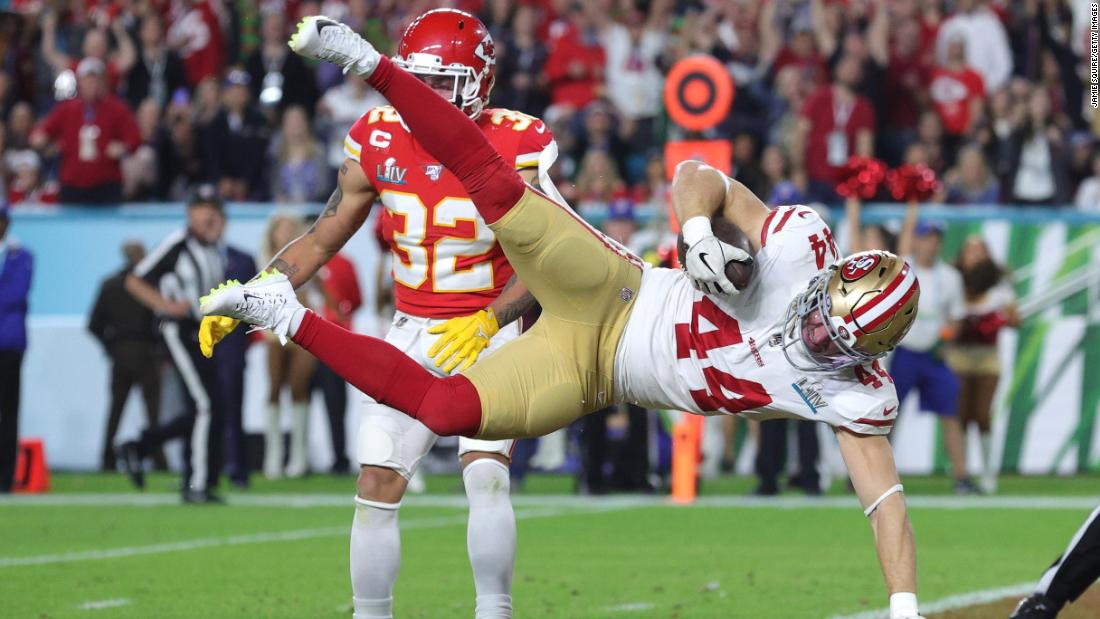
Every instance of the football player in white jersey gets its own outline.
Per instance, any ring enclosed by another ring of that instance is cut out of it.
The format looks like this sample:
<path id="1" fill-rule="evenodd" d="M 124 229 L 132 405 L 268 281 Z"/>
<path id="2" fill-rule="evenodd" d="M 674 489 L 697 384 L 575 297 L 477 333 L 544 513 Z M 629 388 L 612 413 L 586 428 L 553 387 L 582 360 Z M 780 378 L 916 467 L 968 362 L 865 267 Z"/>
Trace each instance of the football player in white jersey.
<path id="1" fill-rule="evenodd" d="M 624 400 L 700 413 L 814 419 L 833 426 L 854 486 L 871 524 L 890 600 L 891 619 L 917 619 L 915 546 L 887 434 L 898 412 L 890 376 L 875 363 L 902 339 L 915 318 L 920 286 L 906 262 L 888 252 L 865 252 L 839 260 L 829 227 L 810 209 L 801 206 L 769 210 L 747 188 L 697 161 L 681 163 L 672 186 L 672 200 L 688 246 L 684 271 L 643 267 L 640 261 L 580 220 L 571 211 L 525 184 L 465 116 L 436 102 L 427 87 L 383 57 L 349 28 L 324 18 L 306 18 L 290 44 L 300 54 L 333 62 L 361 75 L 393 104 L 421 145 L 460 179 L 519 275 L 542 305 L 544 313 L 534 328 L 460 374 L 435 377 L 385 341 L 346 331 L 299 306 L 287 278 L 275 270 L 245 285 L 224 285 L 202 300 L 203 313 L 235 317 L 296 341 L 365 393 L 425 424 L 437 434 L 495 438 L 542 435 L 612 402 Z M 724 273 L 729 262 L 749 263 L 751 256 L 713 236 L 710 219 L 718 212 L 748 235 L 756 252 L 756 273 L 743 291 L 736 288 Z"/>

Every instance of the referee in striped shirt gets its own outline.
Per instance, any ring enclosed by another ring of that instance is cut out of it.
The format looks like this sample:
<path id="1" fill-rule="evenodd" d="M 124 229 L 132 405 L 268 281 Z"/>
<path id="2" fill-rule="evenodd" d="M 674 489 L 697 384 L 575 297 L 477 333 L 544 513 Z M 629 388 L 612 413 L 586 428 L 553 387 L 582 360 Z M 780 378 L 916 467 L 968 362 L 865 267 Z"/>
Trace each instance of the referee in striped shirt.
<path id="1" fill-rule="evenodd" d="M 224 280 L 224 261 L 217 245 L 225 226 L 224 208 L 211 186 L 199 187 L 187 207 L 187 227 L 169 235 L 135 267 L 126 280 L 126 288 L 135 298 L 158 314 L 160 321 L 160 333 L 170 358 L 184 385 L 187 403 L 184 413 L 165 425 L 146 429 L 138 440 L 119 446 L 119 457 L 137 488 L 144 488 L 144 459 L 167 440 L 184 438 L 183 501 L 189 503 L 222 502 L 214 493 L 221 467 L 223 425 L 221 404 L 215 363 L 201 355 L 197 337 L 201 316 L 198 305 L 200 296 Z"/>

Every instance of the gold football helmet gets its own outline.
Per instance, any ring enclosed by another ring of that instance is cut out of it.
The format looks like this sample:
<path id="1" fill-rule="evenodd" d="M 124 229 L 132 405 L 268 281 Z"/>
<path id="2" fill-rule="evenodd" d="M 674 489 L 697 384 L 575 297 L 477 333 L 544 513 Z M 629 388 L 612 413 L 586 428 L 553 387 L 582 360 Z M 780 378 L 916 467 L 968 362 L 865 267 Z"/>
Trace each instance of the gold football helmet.
<path id="1" fill-rule="evenodd" d="M 920 290 L 916 275 L 904 260 L 889 252 L 874 250 L 854 254 L 824 270 L 812 279 L 806 290 L 793 300 L 788 309 L 782 333 L 784 355 L 793 366 L 804 371 L 831 371 L 872 361 L 885 355 L 896 347 L 915 321 Z M 801 346 L 800 355 L 791 349 L 796 346 Z"/>

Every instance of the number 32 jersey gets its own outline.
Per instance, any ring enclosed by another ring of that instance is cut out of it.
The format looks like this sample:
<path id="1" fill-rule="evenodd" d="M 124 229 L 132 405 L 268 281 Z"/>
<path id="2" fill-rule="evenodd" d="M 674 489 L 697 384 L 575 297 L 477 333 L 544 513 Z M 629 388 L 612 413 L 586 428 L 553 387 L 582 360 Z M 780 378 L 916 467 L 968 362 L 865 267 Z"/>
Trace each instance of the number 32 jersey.
<path id="1" fill-rule="evenodd" d="M 801 372 L 788 362 L 780 345 L 780 334 L 788 306 L 819 271 L 840 258 L 830 230 L 813 210 L 801 205 L 774 209 L 765 222 L 753 277 L 748 287 L 737 296 L 706 295 L 696 290 L 682 270 L 647 269 L 616 355 L 616 384 L 620 398 L 649 407 L 677 409 L 704 415 L 739 414 L 754 418 L 791 418 L 820 421 L 861 434 L 888 434 L 896 418 L 898 405 L 892 378 L 877 362 L 826 374 Z"/>
<path id="2" fill-rule="evenodd" d="M 396 309 L 413 315 L 432 318 L 448 318 L 470 314 L 485 307 L 498 295 L 514 273 L 494 235 L 481 217 L 459 180 L 417 143 L 392 106 L 372 108 L 351 127 L 343 143 L 346 156 L 358 162 L 377 193 L 384 208 L 381 218 L 381 235 L 391 250 Z M 549 129 L 537 118 L 505 109 L 485 109 L 476 121 L 498 153 L 518 169 L 536 168 L 547 169 L 556 156 L 556 145 Z"/>

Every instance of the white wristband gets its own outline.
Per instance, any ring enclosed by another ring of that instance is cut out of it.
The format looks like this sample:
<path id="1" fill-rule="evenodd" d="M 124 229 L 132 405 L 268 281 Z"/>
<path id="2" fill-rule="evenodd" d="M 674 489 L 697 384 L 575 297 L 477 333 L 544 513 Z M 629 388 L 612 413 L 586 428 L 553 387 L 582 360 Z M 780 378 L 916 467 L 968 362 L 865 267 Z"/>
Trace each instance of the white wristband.
<path id="1" fill-rule="evenodd" d="M 890 595 L 890 611 L 891 619 L 906 619 L 919 616 L 916 593 L 907 592 L 899 592 Z"/>
<path id="2" fill-rule="evenodd" d="M 713 233 L 710 218 L 705 216 L 695 216 L 688 219 L 682 224 L 681 229 L 685 243 L 689 249 L 696 243 L 707 237 L 713 236 Z"/>

